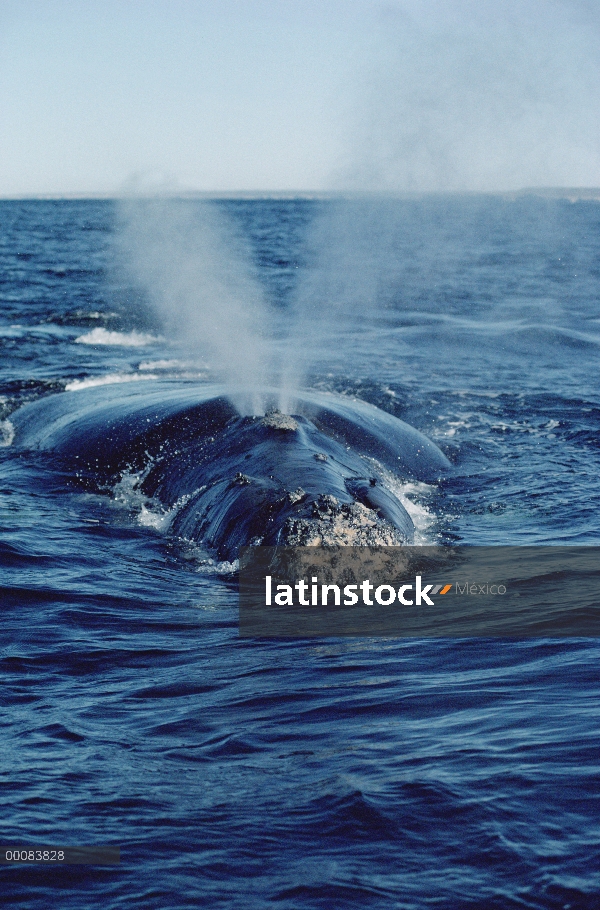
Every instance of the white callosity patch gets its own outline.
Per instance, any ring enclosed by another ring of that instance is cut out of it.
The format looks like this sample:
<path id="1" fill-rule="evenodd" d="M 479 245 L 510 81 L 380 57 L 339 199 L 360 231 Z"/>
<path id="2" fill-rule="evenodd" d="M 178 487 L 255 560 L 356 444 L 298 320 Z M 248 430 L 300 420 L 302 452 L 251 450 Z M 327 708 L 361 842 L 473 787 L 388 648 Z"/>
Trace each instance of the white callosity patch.
<path id="1" fill-rule="evenodd" d="M 340 503 L 334 496 L 324 495 L 313 505 L 313 518 L 289 518 L 283 530 L 283 543 L 287 546 L 315 547 L 350 546 L 399 546 L 406 542 L 402 534 L 390 523 L 380 518 L 375 511 L 358 502 L 352 504 Z"/>

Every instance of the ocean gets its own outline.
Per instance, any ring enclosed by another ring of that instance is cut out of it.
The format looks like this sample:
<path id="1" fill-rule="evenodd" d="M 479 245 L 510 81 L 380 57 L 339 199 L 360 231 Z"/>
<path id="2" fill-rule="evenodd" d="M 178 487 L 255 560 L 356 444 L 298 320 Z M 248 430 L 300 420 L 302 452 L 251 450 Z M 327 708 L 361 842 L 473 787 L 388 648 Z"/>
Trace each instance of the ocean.
<path id="1" fill-rule="evenodd" d="M 21 405 L 52 394 L 77 395 L 86 388 L 165 380 L 185 387 L 212 381 L 215 364 L 173 339 L 143 292 L 126 280 L 117 262 L 118 211 L 112 201 L 0 201 L 0 395 L 1 843 L 120 846 L 120 865 L 19 866 L 0 870 L 3 899 L 32 910 L 47 908 L 333 908 L 594 910 L 600 906 L 600 649 L 596 639 L 239 638 L 236 581 L 229 568 L 165 533 L 161 518 L 126 476 L 102 492 L 80 488 L 43 454 L 20 448 L 11 417 Z M 442 545 L 592 546 L 600 544 L 600 389 L 600 204 L 596 201 L 518 194 L 407 198 L 349 205 L 334 217 L 334 199 L 224 199 L 215 204 L 237 228 L 273 317 L 273 345 L 282 344 L 297 286 L 310 271 L 316 236 L 321 262 L 306 287 L 335 302 L 337 316 L 316 357 L 304 357 L 304 386 L 370 402 L 432 438 L 451 461 L 454 469 L 438 483 L 400 482 L 396 491 L 413 519 L 419 543 Z M 324 242 L 324 226 L 345 224 Z"/>

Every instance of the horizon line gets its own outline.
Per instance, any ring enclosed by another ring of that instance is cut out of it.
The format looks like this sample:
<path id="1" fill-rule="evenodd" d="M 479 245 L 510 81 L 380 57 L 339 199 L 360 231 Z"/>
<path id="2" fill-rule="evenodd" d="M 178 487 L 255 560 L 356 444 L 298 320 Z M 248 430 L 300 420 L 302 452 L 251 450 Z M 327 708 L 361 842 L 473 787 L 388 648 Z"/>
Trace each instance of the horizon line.
<path id="1" fill-rule="evenodd" d="M 146 192 L 138 194 L 111 192 L 97 192 L 89 191 L 0 194 L 0 202 L 20 201 L 114 201 L 131 198 L 205 199 L 256 200 L 275 200 L 357 198 L 372 197 L 413 198 L 441 196 L 497 196 L 509 198 L 531 195 L 553 198 L 564 198 L 573 201 L 583 200 L 600 201 L 600 187 L 586 186 L 533 186 L 510 190 L 329 190 L 302 189 L 292 190 L 181 190 L 170 192 Z"/>

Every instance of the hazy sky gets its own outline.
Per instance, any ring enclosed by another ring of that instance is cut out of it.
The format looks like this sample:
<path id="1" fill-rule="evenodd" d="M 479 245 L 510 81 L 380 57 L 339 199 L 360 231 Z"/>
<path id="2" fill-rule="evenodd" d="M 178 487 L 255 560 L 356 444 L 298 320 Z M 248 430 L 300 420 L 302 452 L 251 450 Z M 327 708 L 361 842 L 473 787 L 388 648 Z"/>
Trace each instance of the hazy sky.
<path id="1" fill-rule="evenodd" d="M 511 189 L 526 185 L 600 185 L 600 4 L 583 0 L 476 0 L 68 0 L 0 0 L 0 195 L 115 193 L 137 176 L 145 183 L 168 181 L 174 188 L 199 190 L 444 189 Z"/>

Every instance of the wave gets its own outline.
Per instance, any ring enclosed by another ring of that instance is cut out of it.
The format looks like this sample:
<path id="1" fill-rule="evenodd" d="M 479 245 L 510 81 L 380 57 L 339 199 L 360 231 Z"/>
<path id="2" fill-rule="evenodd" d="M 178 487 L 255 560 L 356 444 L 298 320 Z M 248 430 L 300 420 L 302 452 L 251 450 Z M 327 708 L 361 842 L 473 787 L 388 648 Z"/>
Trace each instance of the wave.
<path id="1" fill-rule="evenodd" d="M 35 336 L 60 338 L 68 338 L 72 331 L 67 327 L 51 322 L 44 322 L 34 325 L 29 325 L 18 323 L 0 325 L 0 338 L 13 339 L 21 339 L 30 336 Z"/>
<path id="2" fill-rule="evenodd" d="M 149 334 L 133 331 L 126 333 L 115 331 L 110 331 L 102 327 L 98 327 L 85 334 L 75 339 L 76 343 L 92 345 L 133 347 L 141 347 L 153 344 L 161 340 L 157 337 Z"/>
<path id="3" fill-rule="evenodd" d="M 153 361 L 144 361 L 139 364 L 138 369 L 141 371 L 166 370 L 183 368 L 186 364 L 180 360 L 174 359 L 161 359 Z"/>
<path id="4" fill-rule="evenodd" d="M 157 378 L 156 374 L 146 373 L 142 374 L 134 373 L 128 374 L 110 374 L 99 377 L 90 377 L 85 379 L 68 381 L 65 386 L 65 391 L 76 391 L 106 385 L 130 382 L 152 380 Z"/>

